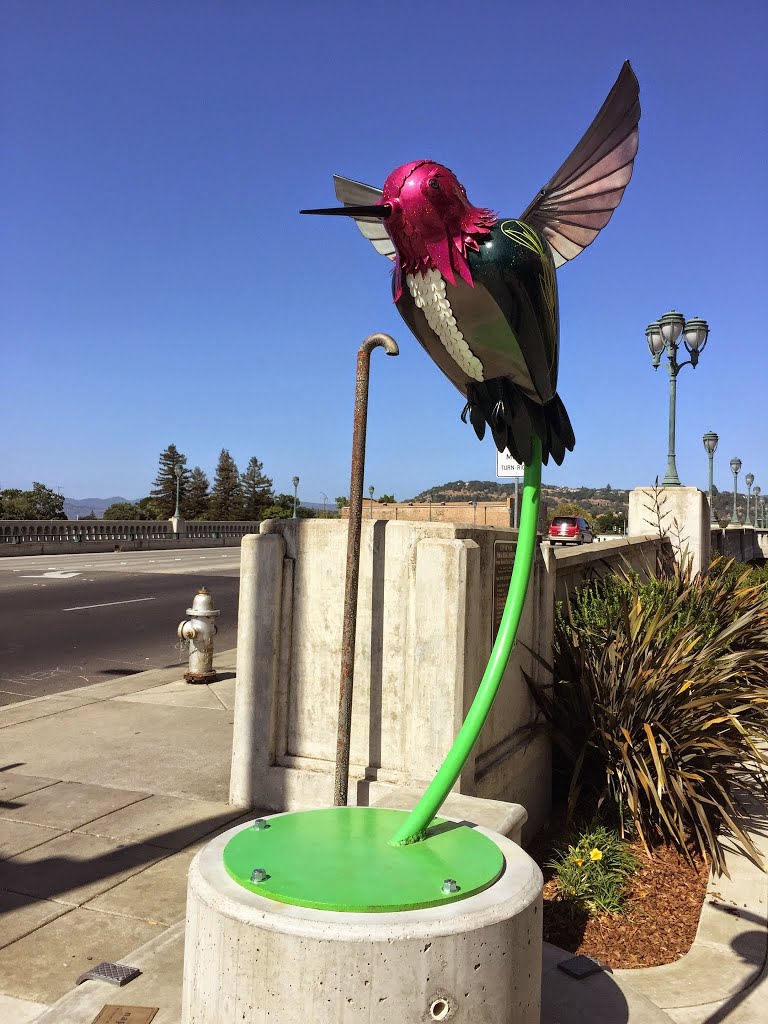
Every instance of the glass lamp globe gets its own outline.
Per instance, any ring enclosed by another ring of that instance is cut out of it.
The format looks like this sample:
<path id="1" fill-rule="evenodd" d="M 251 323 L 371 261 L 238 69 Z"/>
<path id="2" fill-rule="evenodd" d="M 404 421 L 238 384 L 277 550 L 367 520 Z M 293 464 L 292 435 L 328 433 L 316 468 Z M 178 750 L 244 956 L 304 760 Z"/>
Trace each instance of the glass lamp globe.
<path id="1" fill-rule="evenodd" d="M 684 317 L 676 311 L 672 311 L 663 315 L 659 321 L 660 325 L 661 334 L 666 344 L 675 344 L 680 336 L 684 327 L 685 323 Z"/>
<path id="2" fill-rule="evenodd" d="M 662 336 L 659 322 L 656 321 L 648 325 L 645 332 L 650 352 L 654 356 L 659 356 L 664 347 L 664 340 Z"/>
<path id="3" fill-rule="evenodd" d="M 719 436 L 714 432 L 708 432 L 702 438 L 705 449 L 710 454 L 714 454 L 717 448 L 719 440 Z"/>
<path id="4" fill-rule="evenodd" d="M 685 322 L 684 331 L 684 342 L 687 350 L 690 353 L 703 351 L 707 341 L 709 328 L 707 322 L 699 318 L 693 318 Z"/>

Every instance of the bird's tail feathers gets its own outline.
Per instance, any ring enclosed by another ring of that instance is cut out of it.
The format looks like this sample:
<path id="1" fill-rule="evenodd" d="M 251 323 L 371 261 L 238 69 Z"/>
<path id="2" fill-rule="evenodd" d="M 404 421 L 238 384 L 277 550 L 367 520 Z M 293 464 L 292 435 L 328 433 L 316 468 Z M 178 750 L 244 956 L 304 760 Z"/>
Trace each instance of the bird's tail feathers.
<path id="1" fill-rule="evenodd" d="M 538 436 L 542 443 L 542 458 L 545 465 L 551 456 L 556 465 L 562 464 L 566 449 L 573 450 L 575 439 L 567 412 L 558 394 L 546 405 L 536 404 L 505 378 L 495 378 L 484 382 L 473 382 L 467 385 L 467 402 L 461 417 L 465 423 L 468 417 L 479 439 L 484 437 L 486 425 L 490 426 L 495 445 L 500 452 L 507 449 L 518 462 L 529 464 L 532 457 L 532 435 Z"/>

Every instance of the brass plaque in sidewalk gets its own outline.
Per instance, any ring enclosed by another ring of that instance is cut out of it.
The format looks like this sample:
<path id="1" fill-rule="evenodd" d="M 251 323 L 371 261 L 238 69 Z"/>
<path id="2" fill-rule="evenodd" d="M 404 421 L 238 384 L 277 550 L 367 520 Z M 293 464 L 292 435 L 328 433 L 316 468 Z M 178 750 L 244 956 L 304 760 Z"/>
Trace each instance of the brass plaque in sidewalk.
<path id="1" fill-rule="evenodd" d="M 91 1024 L 150 1024 L 160 1008 L 121 1005 L 105 1005 Z"/>

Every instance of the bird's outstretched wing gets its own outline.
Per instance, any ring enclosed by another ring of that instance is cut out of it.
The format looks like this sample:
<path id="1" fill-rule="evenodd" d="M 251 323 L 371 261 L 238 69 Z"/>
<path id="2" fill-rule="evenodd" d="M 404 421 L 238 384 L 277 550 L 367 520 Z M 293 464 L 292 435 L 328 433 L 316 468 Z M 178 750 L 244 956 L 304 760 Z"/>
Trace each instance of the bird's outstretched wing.
<path id="1" fill-rule="evenodd" d="M 633 165 L 638 146 L 638 123 L 640 118 L 639 83 L 630 65 L 626 60 L 612 89 L 590 127 L 560 169 L 520 217 L 543 234 L 552 247 L 556 268 L 572 259 L 591 243 L 613 214 L 632 175 Z"/>
<path id="2" fill-rule="evenodd" d="M 382 191 L 371 186 L 335 175 L 334 180 L 335 190 L 338 200 L 346 206 L 358 206 L 375 205 L 381 199 Z M 362 234 L 371 242 L 377 252 L 394 261 L 396 257 L 396 250 L 386 229 L 381 219 L 373 218 L 355 217 L 354 220 Z"/>

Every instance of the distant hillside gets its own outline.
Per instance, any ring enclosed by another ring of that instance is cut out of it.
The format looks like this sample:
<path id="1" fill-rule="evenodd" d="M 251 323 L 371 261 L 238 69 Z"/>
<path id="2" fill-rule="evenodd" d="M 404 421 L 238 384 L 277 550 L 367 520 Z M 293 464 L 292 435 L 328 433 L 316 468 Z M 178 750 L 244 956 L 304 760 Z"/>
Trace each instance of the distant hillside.
<path id="1" fill-rule="evenodd" d="M 570 488 L 543 484 L 542 489 L 542 504 L 553 508 L 564 502 L 574 502 L 593 515 L 616 513 L 626 516 L 628 512 L 628 490 L 614 489 L 609 485 L 604 488 Z M 430 498 L 436 502 L 503 501 L 514 495 L 514 482 L 499 483 L 494 481 L 455 481 L 427 489 L 409 500 L 416 501 L 426 501 Z"/>
<path id="2" fill-rule="evenodd" d="M 137 500 L 116 496 L 105 498 L 86 498 L 78 499 L 64 497 L 64 513 L 68 519 L 73 520 L 86 515 L 94 514 L 97 518 L 101 518 L 106 508 L 116 503 Z"/>

